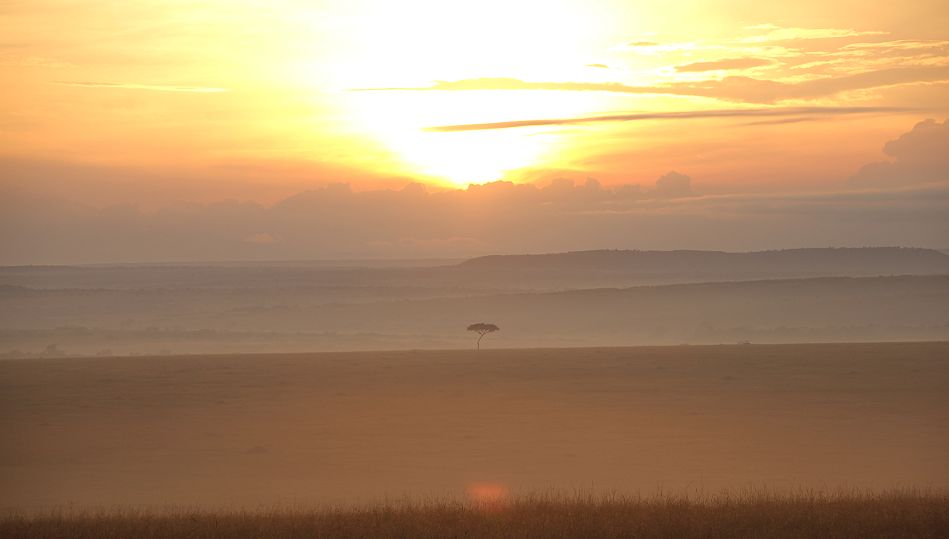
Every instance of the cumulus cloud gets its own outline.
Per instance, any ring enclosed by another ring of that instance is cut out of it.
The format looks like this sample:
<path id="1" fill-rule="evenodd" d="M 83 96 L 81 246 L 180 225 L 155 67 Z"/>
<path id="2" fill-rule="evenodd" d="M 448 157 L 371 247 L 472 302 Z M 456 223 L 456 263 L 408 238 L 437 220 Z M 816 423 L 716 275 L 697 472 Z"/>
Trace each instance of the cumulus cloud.
<path id="1" fill-rule="evenodd" d="M 854 185 L 869 186 L 881 186 L 915 184 L 931 182 L 949 182 L 949 119 L 940 123 L 932 118 L 917 124 L 912 130 L 885 144 L 883 151 L 892 160 L 866 164 L 850 180 Z"/>
<path id="2" fill-rule="evenodd" d="M 691 183 L 691 177 L 674 171 L 670 171 L 656 180 L 655 195 L 661 198 L 673 198 L 688 197 L 693 195 Z"/>

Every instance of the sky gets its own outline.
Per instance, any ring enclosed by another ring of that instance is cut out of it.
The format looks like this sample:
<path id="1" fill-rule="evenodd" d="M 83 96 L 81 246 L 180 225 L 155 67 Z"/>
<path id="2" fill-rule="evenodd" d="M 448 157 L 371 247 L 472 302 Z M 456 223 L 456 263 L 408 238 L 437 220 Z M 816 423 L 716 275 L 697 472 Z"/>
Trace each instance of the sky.
<path id="1" fill-rule="evenodd" d="M 944 0 L 872 3 L 843 0 L 802 0 L 791 5 L 741 0 L 669 1 L 493 0 L 204 1 L 0 0 L 0 264 L 67 263 L 217 259 L 452 256 L 592 248 L 669 248 L 747 249 L 834 245 L 903 245 L 949 248 L 949 7 Z"/>

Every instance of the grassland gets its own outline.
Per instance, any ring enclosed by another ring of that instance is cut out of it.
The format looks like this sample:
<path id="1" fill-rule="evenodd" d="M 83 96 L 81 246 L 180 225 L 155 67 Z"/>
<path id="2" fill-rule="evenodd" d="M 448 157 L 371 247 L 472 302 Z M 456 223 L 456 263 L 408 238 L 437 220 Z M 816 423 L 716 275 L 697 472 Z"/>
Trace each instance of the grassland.
<path id="1" fill-rule="evenodd" d="M 949 343 L 683 346 L 669 347 L 438 351 L 9 360 L 0 363 L 0 514 L 39 513 L 66 506 L 81 512 L 119 506 L 152 512 L 168 505 L 228 512 L 244 507 L 359 507 L 397 499 L 454 499 L 475 484 L 498 484 L 517 497 L 539 492 L 584 492 L 647 496 L 660 490 L 677 496 L 765 487 L 777 494 L 847 488 L 876 492 L 909 487 L 949 492 Z"/>
<path id="2" fill-rule="evenodd" d="M 949 532 L 949 495 L 903 491 L 893 491 L 879 494 L 859 493 L 774 495 L 762 492 L 699 498 L 660 496 L 648 498 L 598 497 L 531 497 L 484 505 L 461 503 L 392 504 L 360 508 L 312 510 L 299 509 L 217 512 L 178 510 L 149 513 L 132 511 L 48 514 L 43 516 L 10 516 L 0 519 L 0 536 L 10 539 L 205 539 L 265 537 L 275 539 L 316 538 L 540 538 L 673 538 L 677 539 L 748 538 L 945 538 Z"/>

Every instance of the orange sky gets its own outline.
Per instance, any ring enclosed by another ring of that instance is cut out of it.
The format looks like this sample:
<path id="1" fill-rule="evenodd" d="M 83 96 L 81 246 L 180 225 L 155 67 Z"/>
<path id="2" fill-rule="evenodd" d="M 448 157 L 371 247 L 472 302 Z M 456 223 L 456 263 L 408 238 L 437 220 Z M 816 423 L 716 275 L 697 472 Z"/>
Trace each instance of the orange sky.
<path id="1" fill-rule="evenodd" d="M 7 0 L 0 6 L 0 264 L 156 260 L 451 256 L 593 248 L 686 248 L 745 249 L 832 245 L 913 245 L 944 248 L 949 229 L 949 11 L 944 0 L 874 3 L 852 0 L 799 0 L 792 5 L 746 0 L 542 0 L 183 1 Z"/>
<path id="2" fill-rule="evenodd" d="M 0 60 L 4 97 L 0 103 L 0 156 L 9 161 L 111 169 L 135 186 L 147 184 L 150 175 L 175 183 L 183 199 L 239 198 L 269 202 L 304 188 L 343 180 L 361 189 L 401 185 L 412 179 L 440 186 L 459 186 L 496 180 L 547 181 L 554 177 L 597 178 L 605 184 L 650 183 L 670 169 L 684 172 L 706 191 L 817 189 L 852 175 L 861 164 L 880 159 L 882 145 L 924 119 L 949 116 L 949 10 L 940 0 L 879 4 L 836 0 L 796 2 L 793 11 L 744 0 L 643 2 L 579 0 L 444 2 L 434 0 L 318 2 L 289 1 L 85 1 L 23 0 L 0 5 Z M 542 124 L 500 129 L 433 131 L 432 127 L 534 121 Z M 632 115 L 645 118 L 577 123 L 578 118 Z M 63 193 L 71 193 L 69 173 L 60 178 Z M 712 110 L 714 117 L 694 116 Z"/>

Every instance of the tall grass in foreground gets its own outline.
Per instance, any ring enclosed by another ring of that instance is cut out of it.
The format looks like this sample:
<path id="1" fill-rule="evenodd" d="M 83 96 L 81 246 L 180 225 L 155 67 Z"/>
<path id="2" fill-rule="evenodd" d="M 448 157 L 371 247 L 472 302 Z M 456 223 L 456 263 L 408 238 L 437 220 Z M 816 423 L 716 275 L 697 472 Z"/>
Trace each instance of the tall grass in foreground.
<path id="1" fill-rule="evenodd" d="M 949 493 L 894 492 L 874 493 L 776 495 L 765 493 L 726 494 L 702 498 L 659 495 L 645 498 L 615 496 L 601 497 L 532 496 L 483 504 L 456 502 L 403 503 L 359 508 L 246 510 L 228 511 L 175 510 L 155 512 L 128 510 L 97 513 L 71 512 L 0 517 L 0 538 L 85 538 L 106 539 L 133 538 L 275 538 L 527 538 L 546 537 L 569 538 L 851 538 L 926 538 L 949 537 Z"/>

